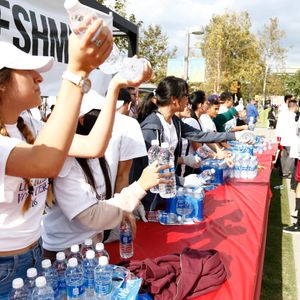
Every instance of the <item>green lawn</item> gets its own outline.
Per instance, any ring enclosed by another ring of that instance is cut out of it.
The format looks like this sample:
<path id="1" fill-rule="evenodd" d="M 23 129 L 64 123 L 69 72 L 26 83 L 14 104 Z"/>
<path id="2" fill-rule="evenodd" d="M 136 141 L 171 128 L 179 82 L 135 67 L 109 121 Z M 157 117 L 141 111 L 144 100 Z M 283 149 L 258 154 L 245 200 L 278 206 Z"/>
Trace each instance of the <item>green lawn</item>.
<path id="1" fill-rule="evenodd" d="M 274 186 L 282 184 L 282 180 L 279 178 L 277 170 L 273 170 L 271 178 L 271 184 L 273 196 L 270 205 L 266 247 L 264 265 L 264 270 L 261 293 L 261 300 L 275 300 L 279 299 L 288 300 L 296 300 L 296 294 L 295 271 L 292 243 L 292 238 L 290 235 L 282 233 L 282 227 L 290 224 L 290 214 L 288 204 L 287 185 L 284 183 L 284 189 L 280 190 L 273 189 Z"/>

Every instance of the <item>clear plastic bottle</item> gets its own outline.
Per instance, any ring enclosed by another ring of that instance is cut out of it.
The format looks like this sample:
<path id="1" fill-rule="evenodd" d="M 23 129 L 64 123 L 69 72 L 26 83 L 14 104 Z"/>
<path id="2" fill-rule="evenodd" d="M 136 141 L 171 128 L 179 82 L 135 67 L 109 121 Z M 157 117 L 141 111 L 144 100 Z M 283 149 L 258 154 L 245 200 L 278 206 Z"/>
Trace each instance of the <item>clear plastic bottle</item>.
<path id="1" fill-rule="evenodd" d="M 27 273 L 26 271 L 27 277 L 25 283 L 25 287 L 28 289 L 29 293 L 33 293 L 32 292 L 35 286 L 35 279 L 36 279 L 38 274 L 37 273 L 37 269 L 35 268 L 31 268 L 27 269 Z"/>
<path id="2" fill-rule="evenodd" d="M 75 257 L 77 260 L 79 265 L 80 263 L 81 265 L 83 258 L 79 250 L 79 245 L 75 244 L 77 245 L 72 245 L 70 251 L 71 249 L 71 251 L 67 258 L 68 258 L 68 260 L 71 258 Z"/>
<path id="3" fill-rule="evenodd" d="M 97 259 L 102 256 L 106 256 L 108 258 L 108 262 L 110 258 L 109 255 L 109 254 L 105 249 L 104 244 L 101 242 L 100 242 L 95 245 L 95 256 Z"/>
<path id="4" fill-rule="evenodd" d="M 124 259 L 127 259 L 132 257 L 134 253 L 133 246 L 133 237 L 132 230 L 131 226 L 129 222 L 125 220 L 126 221 L 122 221 L 120 225 L 120 242 L 119 240 L 120 246 L 120 257 Z"/>
<path id="5" fill-rule="evenodd" d="M 160 149 L 159 144 L 159 140 L 152 140 L 151 142 L 151 146 L 148 151 L 148 162 L 150 166 L 154 161 L 158 160 L 159 153 Z M 150 192 L 155 193 L 159 193 L 159 187 L 158 185 L 150 189 Z"/>
<path id="6" fill-rule="evenodd" d="M 197 210 L 195 214 L 195 221 L 202 221 L 204 217 L 203 207 L 204 195 L 204 191 L 202 187 L 199 187 L 193 191 L 193 197 L 197 203 Z"/>
<path id="7" fill-rule="evenodd" d="M 197 175 L 197 177 L 201 180 L 201 184 L 200 185 L 206 184 L 208 183 L 214 178 L 215 174 L 215 169 L 207 169 L 203 171 L 202 170 L 201 174 Z"/>
<path id="8" fill-rule="evenodd" d="M 54 298 L 56 299 L 60 299 L 59 295 L 58 282 L 58 276 L 56 271 L 52 265 L 50 259 L 46 259 L 42 261 L 42 274 L 46 279 L 47 283 L 52 287 L 54 294 Z"/>
<path id="9" fill-rule="evenodd" d="M 173 152 L 169 149 L 169 145 L 167 142 L 163 142 L 160 149 L 158 161 L 159 161 L 159 165 L 163 166 L 166 165 L 170 165 L 170 167 L 171 168 L 160 171 L 163 173 L 169 172 L 173 172 L 173 176 L 164 178 L 171 181 L 171 183 L 167 184 L 163 183 L 159 185 L 159 193 L 162 198 L 170 198 L 175 197 L 176 193 L 176 183 L 174 169 L 174 156 Z"/>
<path id="10" fill-rule="evenodd" d="M 94 250 L 93 243 L 92 239 L 90 238 L 85 240 L 83 245 L 81 247 L 80 252 L 83 258 L 85 257 L 87 251 L 90 250 Z"/>
<path id="11" fill-rule="evenodd" d="M 248 167 L 250 160 L 250 159 L 249 155 L 243 155 L 241 161 L 241 178 L 243 179 L 247 179 L 248 177 L 248 168 L 250 167 Z"/>
<path id="12" fill-rule="evenodd" d="M 29 293 L 28 289 L 24 286 L 24 282 L 22 278 L 17 278 L 13 280 L 12 285 L 12 290 L 9 297 L 10 300 L 28 300 L 29 294 Z"/>
<path id="13" fill-rule="evenodd" d="M 99 258 L 99 265 L 95 268 L 94 272 L 95 288 L 95 299 L 104 300 L 110 300 L 111 298 L 112 286 L 112 274 L 113 270 L 112 270 L 111 266 L 108 265 L 108 260 L 106 256 L 103 256 Z"/>
<path id="14" fill-rule="evenodd" d="M 241 178 L 241 155 L 237 155 L 234 162 L 234 178 Z"/>
<path id="15" fill-rule="evenodd" d="M 93 300 L 95 296 L 95 292 L 94 287 L 95 286 L 94 279 L 94 271 L 98 264 L 97 258 L 95 256 L 95 251 L 93 250 L 88 250 L 86 253 L 86 257 L 83 261 L 84 277 L 85 282 L 85 286 L 86 300 Z"/>
<path id="16" fill-rule="evenodd" d="M 255 127 L 254 118 L 252 115 L 249 120 L 248 128 L 249 130 L 254 131 Z"/>
<path id="17" fill-rule="evenodd" d="M 77 300 L 84 300 L 85 298 L 84 272 L 82 266 L 78 263 L 77 258 L 73 257 L 68 260 L 68 266 L 66 272 L 66 277 L 67 295 L 67 299 L 70 300 L 76 299 Z"/>
<path id="18" fill-rule="evenodd" d="M 60 299 L 64 300 L 67 299 L 66 290 L 66 285 L 65 274 L 67 267 L 66 259 L 65 254 L 64 252 L 58 252 L 56 255 L 56 259 L 53 264 L 53 266 L 55 269 L 57 273 L 58 279 L 58 286 Z"/>
<path id="19" fill-rule="evenodd" d="M 32 293 L 32 300 L 54 300 L 54 293 L 52 288 L 48 285 L 47 286 L 47 281 L 45 277 L 43 276 L 41 276 L 36 278 L 35 283 L 36 287 L 34 289 Z"/>
<path id="20" fill-rule="evenodd" d="M 249 164 L 248 175 L 248 179 L 254 179 L 257 175 L 258 165 L 258 161 L 256 156 L 252 156 L 250 159 Z"/>
<path id="21" fill-rule="evenodd" d="M 69 19 L 69 24 L 71 29 L 75 34 L 80 36 L 81 35 L 85 33 L 86 29 L 82 29 L 82 23 L 85 18 L 89 17 L 93 20 L 100 18 L 100 13 L 97 12 L 91 8 L 82 4 L 77 0 L 67 0 L 63 3 L 65 8 L 68 13 Z M 101 28 L 99 28 L 92 39 L 93 42 L 96 39 L 99 34 L 101 30 Z"/>

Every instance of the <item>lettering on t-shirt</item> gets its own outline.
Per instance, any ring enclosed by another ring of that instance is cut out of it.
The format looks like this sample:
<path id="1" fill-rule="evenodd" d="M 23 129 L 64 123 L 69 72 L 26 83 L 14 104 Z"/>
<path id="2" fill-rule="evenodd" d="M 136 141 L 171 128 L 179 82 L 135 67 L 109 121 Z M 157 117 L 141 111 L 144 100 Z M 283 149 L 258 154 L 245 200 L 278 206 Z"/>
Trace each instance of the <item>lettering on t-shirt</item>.
<path id="1" fill-rule="evenodd" d="M 38 195 L 43 193 L 46 192 L 47 192 L 48 186 L 48 180 L 46 179 L 33 179 L 32 182 L 32 184 L 34 188 L 32 198 L 32 207 L 38 205 Z M 26 200 L 26 199 L 28 195 L 28 188 L 25 182 L 24 182 L 20 184 L 18 191 L 18 196 L 17 194 L 18 200 L 18 204 L 19 204 Z"/>

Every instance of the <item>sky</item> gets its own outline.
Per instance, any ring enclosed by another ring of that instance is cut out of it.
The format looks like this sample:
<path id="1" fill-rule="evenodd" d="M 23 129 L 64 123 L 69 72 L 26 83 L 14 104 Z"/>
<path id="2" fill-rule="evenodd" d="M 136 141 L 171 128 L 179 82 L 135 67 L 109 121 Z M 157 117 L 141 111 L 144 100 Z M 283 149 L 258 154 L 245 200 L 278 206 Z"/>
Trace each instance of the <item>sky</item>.
<path id="1" fill-rule="evenodd" d="M 127 0 L 128 5 L 127 8 L 128 13 L 132 13 L 136 16 L 137 20 L 143 20 L 145 29 L 150 25 L 160 25 L 163 33 L 168 36 L 170 50 L 176 45 L 178 49 L 177 54 L 178 58 L 183 57 L 185 45 L 185 37 L 186 31 L 190 28 L 197 28 L 208 25 L 210 20 L 213 15 L 223 14 L 226 9 L 237 12 L 248 11 L 252 25 L 252 32 L 255 33 L 263 28 L 264 24 L 269 24 L 269 19 L 276 17 L 279 19 L 279 28 L 285 31 L 286 37 L 282 40 L 281 45 L 288 50 L 285 61 L 287 67 L 300 67 L 300 18 L 299 14 L 300 8 L 300 1 L 294 0 L 176 0 Z M 191 36 L 190 46 L 193 47 L 197 40 L 197 36 Z M 105 2 L 108 3 L 114 2 L 111 0 Z"/>

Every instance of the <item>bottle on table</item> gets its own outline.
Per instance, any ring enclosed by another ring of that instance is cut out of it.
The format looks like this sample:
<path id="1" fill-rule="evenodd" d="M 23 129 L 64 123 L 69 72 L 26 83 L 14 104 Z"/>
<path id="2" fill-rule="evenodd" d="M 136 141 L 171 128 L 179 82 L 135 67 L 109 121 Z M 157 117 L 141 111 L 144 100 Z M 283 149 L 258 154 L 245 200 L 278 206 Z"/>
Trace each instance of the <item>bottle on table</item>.
<path id="1" fill-rule="evenodd" d="M 95 245 L 95 256 L 97 259 L 102 256 L 104 256 L 108 257 L 108 262 L 110 258 L 109 255 L 109 254 L 106 250 L 103 243 L 101 242 L 100 242 Z"/>
<path id="2" fill-rule="evenodd" d="M 197 176 L 200 180 L 201 181 L 201 185 L 209 183 L 214 177 L 215 175 L 215 169 L 207 169 L 205 170 L 204 170 L 198 175 Z"/>
<path id="3" fill-rule="evenodd" d="M 99 258 L 99 263 L 97 267 L 96 267 L 94 271 L 95 289 L 95 299 L 104 300 L 109 300 L 111 299 L 112 287 L 112 274 L 113 270 L 112 270 L 111 266 L 108 265 L 108 260 L 106 256 L 103 256 Z"/>
<path id="4" fill-rule="evenodd" d="M 254 131 L 255 127 L 254 118 L 252 115 L 249 120 L 248 128 L 249 130 Z"/>
<path id="5" fill-rule="evenodd" d="M 171 168 L 160 171 L 163 173 L 169 172 L 173 172 L 173 174 L 169 177 L 164 178 L 171 181 L 169 184 L 163 183 L 159 184 L 159 193 L 162 198 L 170 198 L 175 197 L 176 193 L 176 183 L 174 169 L 175 171 L 174 164 L 174 156 L 173 152 L 169 147 L 169 143 L 165 142 L 163 142 L 160 149 L 158 161 L 160 166 L 169 165 L 171 166 L 169 167 Z"/>
<path id="6" fill-rule="evenodd" d="M 79 265 L 80 263 L 81 265 L 83 258 L 81 254 L 79 249 L 79 245 L 75 244 L 77 245 L 72 245 L 70 251 L 71 251 L 67 258 L 68 258 L 68 260 L 71 258 L 75 257 L 77 260 Z"/>
<path id="7" fill-rule="evenodd" d="M 29 268 L 26 273 L 27 275 L 26 281 L 25 283 L 25 287 L 28 289 L 29 293 L 33 293 L 32 292 L 35 286 L 35 279 L 36 279 L 38 274 L 37 273 L 37 269 L 35 268 Z"/>
<path id="8" fill-rule="evenodd" d="M 125 220 L 121 222 L 120 227 L 120 238 L 119 242 L 120 246 L 120 257 L 124 259 L 127 259 L 132 257 L 134 253 L 133 246 L 133 238 L 132 229 L 130 223 L 126 220 Z"/>
<path id="9" fill-rule="evenodd" d="M 46 278 L 43 276 L 39 276 L 41 277 L 37 277 L 35 281 L 35 287 L 32 293 L 32 300 L 54 300 L 54 293 L 52 288 L 48 285 L 47 284 Z"/>
<path id="10" fill-rule="evenodd" d="M 152 140 L 151 142 L 151 146 L 148 151 L 148 163 L 150 166 L 153 162 L 158 160 L 159 153 L 160 149 L 159 144 L 159 140 Z M 158 185 L 150 189 L 150 192 L 155 193 L 159 193 L 159 187 Z"/>
<path id="11" fill-rule="evenodd" d="M 12 285 L 12 290 L 9 297 L 10 300 L 28 300 L 29 294 L 29 293 L 28 289 L 24 286 L 24 282 L 22 278 L 17 278 L 13 280 Z"/>
<path id="12" fill-rule="evenodd" d="M 56 299 L 60 299 L 59 295 L 58 282 L 58 276 L 56 271 L 52 265 L 50 259 L 46 259 L 42 261 L 42 275 L 45 277 L 48 284 L 48 285 L 52 287 L 54 294 L 54 298 Z"/>
<path id="13" fill-rule="evenodd" d="M 89 238 L 85 240 L 83 245 L 81 247 L 80 252 L 83 258 L 85 257 L 87 251 L 90 250 L 94 250 L 93 243 L 92 239 L 90 238 Z"/>
<path id="14" fill-rule="evenodd" d="M 86 300 L 93 300 L 95 296 L 95 292 L 94 287 L 95 284 L 94 279 L 94 271 L 96 267 L 98 264 L 97 258 L 95 256 L 95 251 L 93 250 L 89 250 L 86 252 L 86 256 L 83 262 L 83 266 L 84 274 L 85 286 Z"/>
<path id="15" fill-rule="evenodd" d="M 53 264 L 53 266 L 55 269 L 57 273 L 58 279 L 58 284 L 59 296 L 61 300 L 63 300 L 67 299 L 66 292 L 66 287 L 65 274 L 67 267 L 66 259 L 65 254 L 64 252 L 58 252 L 56 255 L 56 259 Z"/>
<path id="16" fill-rule="evenodd" d="M 68 260 L 68 266 L 66 272 L 66 279 L 67 295 L 67 299 L 70 300 L 84 300 L 85 298 L 85 293 L 84 276 L 84 272 L 82 267 L 78 262 L 76 257 L 73 257 Z"/>

